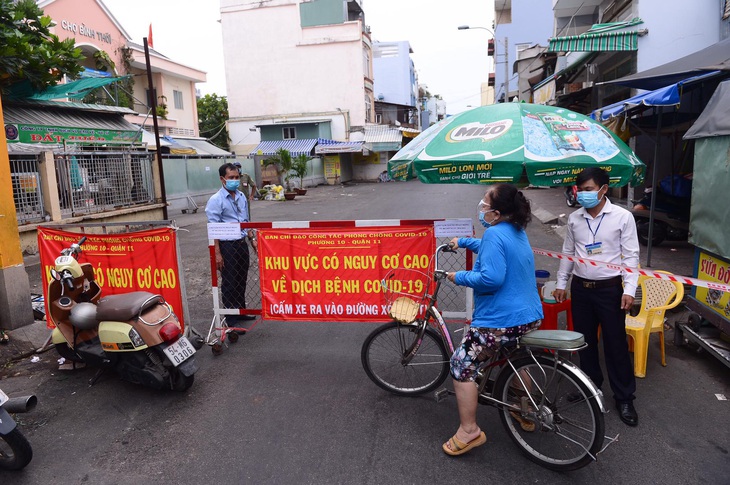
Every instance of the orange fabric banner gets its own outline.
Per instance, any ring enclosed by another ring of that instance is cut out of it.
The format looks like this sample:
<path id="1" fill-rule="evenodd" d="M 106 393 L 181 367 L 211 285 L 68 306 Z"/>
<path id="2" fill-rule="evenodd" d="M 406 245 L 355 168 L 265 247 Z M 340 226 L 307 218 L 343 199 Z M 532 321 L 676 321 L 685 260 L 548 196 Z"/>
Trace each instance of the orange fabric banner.
<path id="1" fill-rule="evenodd" d="M 412 268 L 427 273 L 435 250 L 434 228 L 428 227 L 383 227 L 316 229 L 259 229 L 258 249 L 263 318 L 274 320 L 344 321 L 381 322 L 390 320 L 380 282 L 390 270 L 401 268 Z"/>
<path id="2" fill-rule="evenodd" d="M 95 281 L 102 290 L 102 295 L 109 295 L 139 291 L 146 291 L 156 294 L 161 294 L 170 305 L 183 326 L 184 321 L 177 255 L 176 232 L 170 228 L 155 229 L 128 233 L 106 234 L 85 234 L 40 227 L 37 229 L 42 279 L 46 284 L 43 290 L 47 316 L 49 314 L 47 292 L 47 284 L 51 281 L 50 271 L 62 250 L 86 236 L 87 240 L 82 246 L 82 254 L 78 257 L 79 263 L 91 263 L 94 269 Z M 49 320 L 48 327 L 52 329 L 53 325 Z"/>

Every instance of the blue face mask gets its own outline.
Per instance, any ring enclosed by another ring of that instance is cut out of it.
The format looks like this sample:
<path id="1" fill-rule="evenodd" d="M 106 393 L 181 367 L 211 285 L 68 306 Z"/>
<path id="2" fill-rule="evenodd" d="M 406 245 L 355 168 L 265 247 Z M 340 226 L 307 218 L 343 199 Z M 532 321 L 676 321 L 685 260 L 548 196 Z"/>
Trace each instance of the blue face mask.
<path id="1" fill-rule="evenodd" d="M 230 191 L 234 191 L 238 189 L 240 185 L 240 180 L 234 180 L 226 179 L 225 183 L 226 189 Z"/>
<path id="2" fill-rule="evenodd" d="M 485 220 L 484 218 L 485 214 L 483 212 L 479 212 L 478 215 L 479 220 L 482 225 L 486 228 L 487 228 L 491 227 L 491 223 Z"/>
<path id="3" fill-rule="evenodd" d="M 486 228 L 491 227 L 493 220 L 492 222 L 486 221 L 484 217 L 486 213 L 495 212 L 495 210 L 487 209 L 488 205 L 483 200 L 479 202 L 477 209 L 478 214 L 478 218 L 481 224 Z"/>
<path id="4" fill-rule="evenodd" d="M 577 202 L 581 204 L 585 208 L 589 209 L 595 207 L 601 202 L 598 196 L 599 191 L 583 191 L 577 193 Z"/>

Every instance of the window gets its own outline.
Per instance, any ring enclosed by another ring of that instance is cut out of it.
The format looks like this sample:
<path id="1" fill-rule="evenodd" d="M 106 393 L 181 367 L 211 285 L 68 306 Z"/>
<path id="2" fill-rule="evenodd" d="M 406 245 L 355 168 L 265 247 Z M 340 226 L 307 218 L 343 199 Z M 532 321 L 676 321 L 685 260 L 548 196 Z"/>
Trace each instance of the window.
<path id="1" fill-rule="evenodd" d="M 370 78 L 371 78 L 370 71 L 370 53 L 367 49 L 363 49 L 363 72 L 365 77 Z"/>
<path id="2" fill-rule="evenodd" d="M 365 118 L 366 122 L 371 122 L 372 120 L 372 102 L 369 96 L 366 94 L 364 99 L 365 103 Z"/>
<path id="3" fill-rule="evenodd" d="M 177 109 L 182 110 L 183 108 L 183 94 L 181 91 L 173 90 L 174 104 L 174 108 Z"/>
<path id="4" fill-rule="evenodd" d="M 284 127 L 283 130 L 283 139 L 296 139 L 296 128 L 294 127 Z"/>

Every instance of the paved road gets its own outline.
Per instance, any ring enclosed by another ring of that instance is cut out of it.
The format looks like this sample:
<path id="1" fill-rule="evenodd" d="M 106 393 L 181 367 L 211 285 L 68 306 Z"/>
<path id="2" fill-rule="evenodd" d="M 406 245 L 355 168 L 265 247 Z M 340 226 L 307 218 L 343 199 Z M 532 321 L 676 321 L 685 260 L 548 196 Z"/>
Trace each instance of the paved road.
<path id="1" fill-rule="evenodd" d="M 567 475 L 547 471 L 523 458 L 502 429 L 494 408 L 481 407 L 478 424 L 487 432 L 489 443 L 458 459 L 445 456 L 439 446 L 457 427 L 456 406 L 452 399 L 436 403 L 431 397 L 399 398 L 380 390 L 368 380 L 360 365 L 360 347 L 372 325 L 348 323 L 293 323 L 265 322 L 217 358 L 205 347 L 196 355 L 201 367 L 194 386 L 184 394 L 155 392 L 107 377 L 91 388 L 85 384 L 93 372 L 60 373 L 55 367 L 56 356 L 49 351 L 38 364 L 19 363 L 6 372 L 14 376 L 0 382 L 6 392 L 36 392 L 41 403 L 35 412 L 20 417 L 25 432 L 36 452 L 31 465 L 21 474 L 0 473 L 0 483 L 233 483 L 489 483 L 724 483 L 730 475 L 729 444 L 730 412 L 728 401 L 717 400 L 716 394 L 730 395 L 730 382 L 726 368 L 712 359 L 671 345 L 671 331 L 667 337 L 668 367 L 659 366 L 657 341 L 652 342 L 646 379 L 638 380 L 639 428 L 627 428 L 612 411 L 606 417 L 606 434 L 621 436 L 593 465 Z M 474 216 L 483 188 L 472 186 L 430 186 L 413 182 L 316 188 L 292 202 L 256 202 L 253 207 L 254 220 L 425 218 Z M 192 322 L 200 331 L 205 330 L 212 314 L 204 214 L 180 215 L 180 240 Z M 527 231 L 533 245 L 557 251 L 562 242 L 552 227 L 534 222 Z M 527 193 L 537 205 L 556 197 L 557 190 L 534 190 Z M 538 260 L 536 265 L 555 272 L 556 262 Z M 676 256 L 667 246 L 667 265 Z"/>

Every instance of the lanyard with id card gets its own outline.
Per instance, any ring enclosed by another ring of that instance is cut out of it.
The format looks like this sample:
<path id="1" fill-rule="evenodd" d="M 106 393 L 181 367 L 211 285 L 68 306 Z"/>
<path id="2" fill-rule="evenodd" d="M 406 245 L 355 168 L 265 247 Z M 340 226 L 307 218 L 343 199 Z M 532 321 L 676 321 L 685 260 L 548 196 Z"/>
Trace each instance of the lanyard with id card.
<path id="1" fill-rule="evenodd" d="M 593 235 L 592 244 L 585 245 L 586 252 L 588 256 L 593 256 L 597 255 L 602 254 L 602 242 L 596 240 L 596 236 L 605 215 L 604 213 L 601 218 L 595 231 L 592 230 L 589 220 L 585 218 L 589 231 Z"/>

